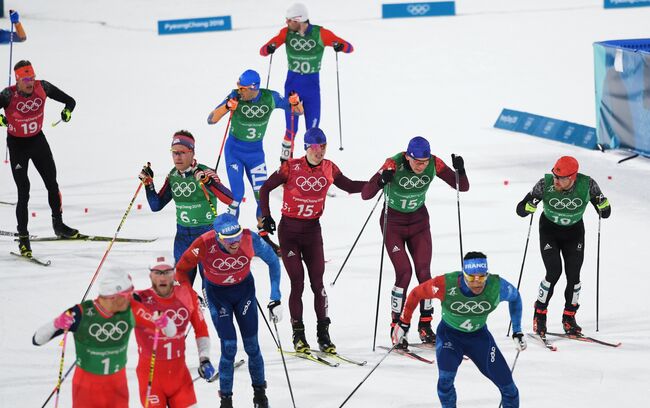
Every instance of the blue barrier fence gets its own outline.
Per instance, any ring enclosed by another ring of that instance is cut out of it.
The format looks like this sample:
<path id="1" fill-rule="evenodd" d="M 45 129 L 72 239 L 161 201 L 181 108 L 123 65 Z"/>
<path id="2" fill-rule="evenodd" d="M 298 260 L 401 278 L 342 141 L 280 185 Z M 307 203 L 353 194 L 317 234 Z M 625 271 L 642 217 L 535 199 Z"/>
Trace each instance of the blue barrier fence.
<path id="1" fill-rule="evenodd" d="M 428 2 L 406 3 L 392 3 L 382 4 L 382 18 L 404 18 L 417 17 L 440 16 L 451 16 L 455 15 L 455 1 L 443 1 L 441 2 Z"/>
<path id="2" fill-rule="evenodd" d="M 232 29 L 232 22 L 230 16 L 220 16 L 216 17 L 208 17 L 173 20 L 166 20 L 158 21 L 158 31 L 159 35 L 178 34 L 194 33 L 198 32 L 215 31 L 223 31 Z"/>
<path id="3" fill-rule="evenodd" d="M 650 6 L 650 0 L 604 0 L 604 9 L 617 8 L 643 7 Z"/>

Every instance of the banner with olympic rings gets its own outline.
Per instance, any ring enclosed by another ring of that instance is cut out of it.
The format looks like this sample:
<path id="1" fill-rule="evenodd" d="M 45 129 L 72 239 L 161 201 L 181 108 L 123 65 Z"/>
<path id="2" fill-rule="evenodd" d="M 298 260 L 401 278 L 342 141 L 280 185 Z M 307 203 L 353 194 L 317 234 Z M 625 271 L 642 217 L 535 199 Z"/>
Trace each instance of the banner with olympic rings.
<path id="1" fill-rule="evenodd" d="M 443 1 L 439 2 L 429 2 L 407 3 L 390 3 L 382 4 L 382 18 L 403 18 L 416 17 L 439 16 L 451 16 L 455 15 L 455 1 Z"/>

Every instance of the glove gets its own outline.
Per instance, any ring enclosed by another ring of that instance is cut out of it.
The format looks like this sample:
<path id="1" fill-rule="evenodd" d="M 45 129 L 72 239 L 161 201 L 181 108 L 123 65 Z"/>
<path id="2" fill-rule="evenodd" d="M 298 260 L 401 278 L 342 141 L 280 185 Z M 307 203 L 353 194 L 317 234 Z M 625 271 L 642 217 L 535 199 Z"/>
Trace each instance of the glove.
<path id="1" fill-rule="evenodd" d="M 150 166 L 150 162 L 147 162 L 147 163 L 142 169 L 138 177 L 142 182 L 145 186 L 146 186 L 150 185 L 153 181 L 154 172 L 153 171 Z"/>
<path id="2" fill-rule="evenodd" d="M 295 107 L 296 106 L 300 103 L 300 99 L 298 93 L 294 91 L 290 91 L 288 100 L 289 100 L 290 105 Z"/>
<path id="3" fill-rule="evenodd" d="M 536 211 L 537 207 L 537 203 L 538 204 L 540 200 L 536 198 L 533 198 L 532 202 L 526 202 L 525 207 L 525 211 L 531 214 L 532 214 Z"/>
<path id="4" fill-rule="evenodd" d="M 18 12 L 14 10 L 10 10 L 10 20 L 12 24 L 17 24 L 20 22 L 19 19 L 19 14 Z"/>
<path id="5" fill-rule="evenodd" d="M 227 207 L 226 211 L 229 215 L 230 214 L 234 216 L 237 216 L 238 207 L 240 202 L 234 201 Z"/>
<path id="6" fill-rule="evenodd" d="M 522 332 L 516 332 L 518 333 L 513 333 L 512 337 L 515 344 L 515 346 L 519 351 L 523 351 L 527 348 L 527 344 L 523 334 Z"/>
<path id="7" fill-rule="evenodd" d="M 270 234 L 273 234 L 276 230 L 276 224 L 273 218 L 269 215 L 270 216 L 263 216 L 262 218 L 263 230 Z"/>
<path id="8" fill-rule="evenodd" d="M 282 319 L 282 313 L 283 309 L 280 300 L 272 300 L 267 306 L 269 310 L 269 320 L 273 321 L 275 323 L 279 323 Z"/>
<path id="9" fill-rule="evenodd" d="M 395 170 L 383 170 L 378 181 L 379 187 L 382 188 L 387 184 L 391 182 L 395 174 Z"/>
<path id="10" fill-rule="evenodd" d="M 58 316 L 54 321 L 54 327 L 57 329 L 63 330 L 67 330 L 72 326 L 75 321 L 74 315 L 72 314 L 68 311 L 67 311 Z"/>
<path id="11" fill-rule="evenodd" d="M 275 43 L 271 43 L 266 46 L 266 50 L 267 54 L 273 54 L 275 52 L 276 48 L 276 47 Z"/>
<path id="12" fill-rule="evenodd" d="M 71 112 L 69 109 L 65 108 L 61 111 L 61 118 L 63 122 L 69 122 L 71 118 Z"/>
<path id="13" fill-rule="evenodd" d="M 454 154 L 451 155 L 452 159 L 452 162 L 453 168 L 459 172 L 459 174 L 464 174 L 464 161 L 462 157 Z"/>
<path id="14" fill-rule="evenodd" d="M 380 169 L 381 170 L 396 170 L 396 163 L 392 158 L 388 158 L 385 162 Z"/>
<path id="15" fill-rule="evenodd" d="M 227 109 L 227 110 L 232 111 L 236 110 L 238 105 L 238 99 L 236 98 L 229 98 L 225 105 Z"/>
<path id="16" fill-rule="evenodd" d="M 335 52 L 339 52 L 343 51 L 344 45 L 344 44 L 336 42 L 333 43 L 333 48 Z"/>
<path id="17" fill-rule="evenodd" d="M 205 379 L 208 382 L 212 382 L 213 378 L 214 378 L 216 373 L 215 369 L 211 363 L 209 359 L 204 359 L 206 360 L 201 361 L 200 365 L 198 369 L 198 372 L 201 378 Z"/>
<path id="18" fill-rule="evenodd" d="M 291 142 L 283 139 L 282 143 L 280 160 L 282 164 L 283 163 L 289 159 L 291 155 Z"/>
<path id="19" fill-rule="evenodd" d="M 401 320 L 397 323 L 396 323 L 392 330 L 391 335 L 393 345 L 404 344 L 408 344 L 407 334 L 411 324 L 402 322 Z"/>
<path id="20" fill-rule="evenodd" d="M 6 115 L 0 114 L 0 127 L 6 127 L 8 126 L 8 122 L 5 116 Z"/>
<path id="21" fill-rule="evenodd" d="M 153 322 L 158 329 L 162 330 L 168 325 L 169 319 L 167 315 L 168 314 L 162 313 L 159 317 L 155 317 L 155 314 Z"/>
<path id="22" fill-rule="evenodd" d="M 210 168 L 203 170 L 197 168 L 195 172 L 194 171 L 194 176 L 197 181 L 202 182 L 206 186 L 211 184 L 214 182 L 220 183 L 220 180 L 217 174 Z"/>

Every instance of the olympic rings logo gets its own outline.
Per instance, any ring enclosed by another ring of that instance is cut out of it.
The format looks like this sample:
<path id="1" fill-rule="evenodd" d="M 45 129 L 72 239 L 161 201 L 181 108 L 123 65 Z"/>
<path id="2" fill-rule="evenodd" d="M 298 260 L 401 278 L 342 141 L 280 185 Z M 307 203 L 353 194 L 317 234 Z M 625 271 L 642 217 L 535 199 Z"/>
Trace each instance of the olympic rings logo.
<path id="1" fill-rule="evenodd" d="M 169 309 L 164 312 L 166 316 L 170 319 L 174 321 L 174 323 L 177 327 L 181 327 L 189 317 L 189 312 L 186 308 L 182 307 L 176 310 L 174 309 Z"/>
<path id="2" fill-rule="evenodd" d="M 415 188 L 421 188 L 430 183 L 431 179 L 428 175 L 420 176 L 415 176 L 409 177 L 405 176 L 400 178 L 398 182 L 399 186 L 405 189 L 409 190 Z"/>
<path id="3" fill-rule="evenodd" d="M 241 113 L 248 118 L 261 118 L 269 112 L 269 107 L 266 105 L 257 106 L 253 105 L 253 106 L 244 105 L 241 109 Z"/>
<path id="4" fill-rule="evenodd" d="M 25 102 L 20 102 L 16 105 L 16 109 L 20 112 L 23 113 L 27 113 L 31 111 L 36 111 L 42 106 L 43 102 L 44 101 L 40 98 L 36 98 L 32 100 L 28 100 Z"/>
<path id="5" fill-rule="evenodd" d="M 409 4 L 406 8 L 408 13 L 415 16 L 416 15 L 424 15 L 429 12 L 430 8 L 431 7 L 427 4 Z"/>
<path id="6" fill-rule="evenodd" d="M 107 322 L 102 325 L 95 323 L 91 324 L 87 332 L 98 341 L 103 343 L 109 340 L 117 341 L 121 339 L 123 335 L 127 333 L 129 328 L 128 323 L 124 321 L 120 321 L 115 324 L 111 322 Z"/>
<path id="7" fill-rule="evenodd" d="M 183 196 L 184 197 L 188 197 L 196 191 L 196 184 L 191 182 L 176 182 L 172 184 L 172 193 L 177 197 Z"/>
<path id="8" fill-rule="evenodd" d="M 312 190 L 317 192 L 320 191 L 327 186 L 327 179 L 322 176 L 317 178 L 312 176 L 308 177 L 300 176 L 296 180 L 296 185 L 304 191 L 308 191 Z"/>
<path id="9" fill-rule="evenodd" d="M 486 301 L 482 301 L 478 302 L 474 301 L 460 302 L 462 301 L 457 301 L 450 304 L 450 309 L 455 312 L 462 314 L 466 314 L 471 313 L 475 314 L 484 313 L 490 311 L 492 307 L 490 303 Z"/>
<path id="10" fill-rule="evenodd" d="M 583 205 L 583 200 L 579 198 L 569 199 L 571 198 L 564 198 L 560 199 L 556 198 L 553 198 L 549 200 L 548 204 L 554 208 L 558 210 L 566 209 L 569 210 L 575 210 Z"/>
<path id="11" fill-rule="evenodd" d="M 294 38 L 292 39 L 291 39 L 289 44 L 293 48 L 298 51 L 310 51 L 314 48 L 316 47 L 316 42 L 314 40 L 310 39 L 303 39 Z"/>
<path id="12" fill-rule="evenodd" d="M 212 266 L 216 269 L 220 271 L 226 271 L 234 269 L 242 269 L 248 264 L 249 260 L 246 256 L 240 256 L 236 258 L 230 257 L 224 259 L 218 258 L 213 261 Z"/>

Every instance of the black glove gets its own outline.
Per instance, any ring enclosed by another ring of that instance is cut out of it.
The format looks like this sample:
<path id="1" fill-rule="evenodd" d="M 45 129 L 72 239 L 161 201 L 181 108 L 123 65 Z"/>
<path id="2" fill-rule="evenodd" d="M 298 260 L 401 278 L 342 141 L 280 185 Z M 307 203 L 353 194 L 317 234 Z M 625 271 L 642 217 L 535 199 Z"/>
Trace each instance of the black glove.
<path id="1" fill-rule="evenodd" d="M 63 122 L 69 122 L 71 118 L 71 110 L 67 109 L 69 108 L 64 108 L 61 112 L 61 118 Z"/>
<path id="2" fill-rule="evenodd" d="M 147 162 L 147 163 L 142 169 L 139 175 L 139 178 L 145 186 L 146 186 L 150 185 L 153 181 L 154 172 L 150 166 L 150 162 Z"/>
<path id="3" fill-rule="evenodd" d="M 153 178 L 154 177 L 154 173 L 151 167 L 149 166 L 151 165 L 150 162 L 146 162 L 148 163 L 144 166 L 143 167 L 142 172 L 149 177 Z"/>
<path id="4" fill-rule="evenodd" d="M 387 184 L 391 182 L 394 177 L 395 174 L 395 170 L 390 170 L 387 169 L 383 170 L 378 181 L 378 184 L 380 188 L 382 188 Z"/>
<path id="5" fill-rule="evenodd" d="M 267 45 L 266 50 L 268 54 L 273 54 L 275 52 L 276 48 L 276 47 L 275 43 L 270 43 L 272 44 Z"/>
<path id="6" fill-rule="evenodd" d="M 8 126 L 8 122 L 5 116 L 6 115 L 0 114 L 0 127 L 6 127 Z"/>
<path id="7" fill-rule="evenodd" d="M 210 383 L 212 379 L 213 379 L 216 373 L 216 371 L 208 358 L 200 363 L 200 367 L 198 368 L 198 372 L 202 379 L 203 378 Z"/>
<path id="8" fill-rule="evenodd" d="M 270 234 L 273 234 L 276 230 L 276 224 L 271 215 L 262 217 L 263 230 Z"/>
<path id="9" fill-rule="evenodd" d="M 452 159 L 452 164 L 454 169 L 458 172 L 459 176 L 461 176 L 465 174 L 464 161 L 462 157 L 458 155 L 453 154 L 451 155 Z"/>
<path id="10" fill-rule="evenodd" d="M 343 50 L 344 46 L 344 44 L 336 42 L 333 43 L 333 48 L 335 52 L 341 52 Z"/>

